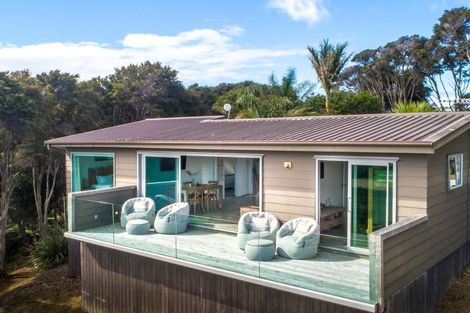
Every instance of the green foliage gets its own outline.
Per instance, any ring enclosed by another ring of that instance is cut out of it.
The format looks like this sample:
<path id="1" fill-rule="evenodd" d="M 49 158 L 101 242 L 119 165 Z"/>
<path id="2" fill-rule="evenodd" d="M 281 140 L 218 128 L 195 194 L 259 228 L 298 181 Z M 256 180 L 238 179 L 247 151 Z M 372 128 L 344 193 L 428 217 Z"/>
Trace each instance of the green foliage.
<path id="1" fill-rule="evenodd" d="M 68 248 L 67 241 L 63 234 L 64 230 L 56 224 L 54 227 L 50 227 L 48 233 L 37 241 L 30 249 L 30 256 L 33 267 L 39 271 L 55 267 L 64 263 L 67 261 L 68 253 Z"/>
<path id="2" fill-rule="evenodd" d="M 247 86 L 240 86 L 231 90 L 219 97 L 213 107 L 213 111 L 225 114 L 223 107 L 226 102 L 232 104 L 231 116 L 235 118 L 263 118 L 289 116 L 308 115 L 308 112 L 303 105 L 303 101 L 312 94 L 313 85 L 308 82 L 297 83 L 295 70 L 291 68 L 287 72 L 285 76 L 279 81 L 273 73 L 270 77 L 268 85 L 264 85 L 253 83 Z"/>
<path id="3" fill-rule="evenodd" d="M 321 42 L 318 50 L 310 46 L 306 47 L 309 53 L 309 59 L 325 92 L 325 110 L 328 114 L 331 113 L 330 98 L 331 91 L 337 88 L 337 84 L 340 79 L 343 70 L 351 55 L 347 55 L 346 51 L 348 44 L 347 42 L 335 45 L 331 44 L 327 38 Z"/>
<path id="4" fill-rule="evenodd" d="M 378 97 L 372 93 L 366 92 L 339 91 L 332 93 L 332 107 L 334 114 L 339 114 L 343 115 L 352 114 L 361 114 L 382 113 L 383 109 L 382 105 Z"/>
<path id="5" fill-rule="evenodd" d="M 428 112 L 432 112 L 436 111 L 436 109 L 428 103 L 424 101 L 419 101 L 421 102 L 399 102 L 395 104 L 392 108 L 392 112 L 395 113 L 413 113 Z"/>

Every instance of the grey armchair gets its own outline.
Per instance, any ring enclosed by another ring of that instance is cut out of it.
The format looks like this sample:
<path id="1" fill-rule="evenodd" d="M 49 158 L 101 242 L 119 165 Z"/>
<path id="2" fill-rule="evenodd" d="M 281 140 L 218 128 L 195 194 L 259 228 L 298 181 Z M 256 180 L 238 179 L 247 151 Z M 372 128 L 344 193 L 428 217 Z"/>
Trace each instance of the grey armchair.
<path id="1" fill-rule="evenodd" d="M 135 219 L 143 219 L 148 221 L 151 227 L 153 227 L 155 216 L 156 208 L 155 210 L 155 205 L 154 201 L 150 198 L 143 197 L 133 198 L 128 200 L 122 205 L 120 221 L 122 227 L 126 227 L 127 221 Z"/>
<path id="2" fill-rule="evenodd" d="M 158 211 L 156 216 L 154 226 L 157 233 L 168 234 L 174 234 L 181 233 L 186 231 L 187 227 L 189 212 L 189 204 L 184 202 L 180 202 L 171 204 L 163 208 Z"/>
<path id="3" fill-rule="evenodd" d="M 318 224 L 314 219 L 305 217 L 300 217 L 291 220 L 284 224 L 277 233 L 277 237 L 276 241 L 277 245 L 277 254 L 280 256 L 292 259 L 308 259 L 312 258 L 317 254 L 320 235 L 320 229 Z"/>
<path id="4" fill-rule="evenodd" d="M 279 222 L 277 218 L 273 215 L 269 213 L 265 212 L 249 212 L 242 215 L 238 223 L 238 231 L 237 233 L 238 245 L 240 249 L 244 250 L 246 245 L 247 241 L 254 239 L 267 239 L 272 240 L 274 243 L 276 239 L 276 234 L 279 228 Z"/>

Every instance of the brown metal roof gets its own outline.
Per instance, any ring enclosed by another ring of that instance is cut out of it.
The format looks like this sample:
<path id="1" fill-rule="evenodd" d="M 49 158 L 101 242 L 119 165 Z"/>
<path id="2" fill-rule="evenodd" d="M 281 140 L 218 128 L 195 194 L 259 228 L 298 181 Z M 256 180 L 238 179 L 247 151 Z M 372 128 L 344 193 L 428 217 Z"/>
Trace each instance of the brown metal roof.
<path id="1" fill-rule="evenodd" d="M 386 114 L 352 115 L 307 117 L 227 120 L 220 116 L 204 117 L 170 118 L 150 119 L 50 140 L 45 143 L 60 146 L 87 144 L 103 145 L 111 144 L 146 143 L 167 143 L 176 144 L 181 143 L 210 144 L 331 144 L 430 144 L 435 143 L 470 126 L 470 112 L 444 112 L 442 113 Z"/>

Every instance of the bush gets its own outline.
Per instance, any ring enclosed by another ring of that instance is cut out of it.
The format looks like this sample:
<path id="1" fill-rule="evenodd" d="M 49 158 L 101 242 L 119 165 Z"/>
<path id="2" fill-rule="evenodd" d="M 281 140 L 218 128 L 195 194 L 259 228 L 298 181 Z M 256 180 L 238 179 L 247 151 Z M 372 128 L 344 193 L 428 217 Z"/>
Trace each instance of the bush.
<path id="1" fill-rule="evenodd" d="M 47 235 L 39 239 L 30 249 L 30 256 L 33 267 L 37 270 L 43 270 L 52 268 L 62 264 L 67 261 L 68 252 L 68 248 L 67 241 L 63 235 L 63 230 L 60 226 L 55 226 L 50 228 Z"/>
<path id="2" fill-rule="evenodd" d="M 374 94 L 366 92 L 338 91 L 335 91 L 337 92 L 332 93 L 331 100 L 333 113 L 336 114 L 344 115 L 351 114 L 362 114 L 381 113 L 383 112 L 383 108 L 379 98 Z"/>
<path id="3" fill-rule="evenodd" d="M 436 109 L 428 103 L 424 101 L 419 101 L 421 102 L 399 102 L 394 105 L 393 104 L 392 111 L 394 113 L 411 113 L 428 112 L 432 112 L 436 111 Z"/>
<path id="4" fill-rule="evenodd" d="M 17 225 L 7 228 L 5 236 L 6 253 L 6 257 L 7 261 L 11 261 L 11 257 L 12 259 L 18 252 L 21 246 L 22 242 L 21 237 L 19 233 Z"/>
<path id="5" fill-rule="evenodd" d="M 349 114 L 359 114 L 382 113 L 383 111 L 382 105 L 379 98 L 375 95 L 371 93 L 365 92 L 341 91 L 334 91 L 331 96 L 332 114 L 346 115 Z M 325 96 L 316 94 L 305 101 L 305 105 L 309 112 L 317 112 L 321 114 L 326 114 L 325 109 Z"/>

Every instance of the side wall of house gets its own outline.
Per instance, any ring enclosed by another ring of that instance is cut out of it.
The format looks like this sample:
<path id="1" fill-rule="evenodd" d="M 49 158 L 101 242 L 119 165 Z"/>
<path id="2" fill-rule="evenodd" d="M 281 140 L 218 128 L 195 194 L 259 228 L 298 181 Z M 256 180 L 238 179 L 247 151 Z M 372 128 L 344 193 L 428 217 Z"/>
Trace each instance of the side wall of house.
<path id="1" fill-rule="evenodd" d="M 469 191 L 470 137 L 469 133 L 466 133 L 437 150 L 435 154 L 427 156 L 426 184 L 428 189 L 426 197 L 427 209 L 427 220 L 403 232 L 389 236 L 385 239 L 378 239 L 381 243 L 381 263 L 383 274 L 383 291 L 384 299 L 389 305 L 404 297 L 424 282 L 428 281 L 430 275 L 438 275 L 439 280 L 425 288 L 438 288 L 434 290 L 426 290 L 423 294 L 433 295 L 429 304 L 430 310 L 436 302 L 434 298 L 442 295 L 448 287 L 458 276 L 461 270 L 468 264 L 470 255 L 468 251 L 470 217 L 469 206 Z M 464 153 L 463 170 L 463 186 L 453 190 L 447 190 L 447 160 L 448 154 Z M 424 277 L 421 283 L 417 283 L 418 277 Z M 399 306 L 395 302 L 395 307 L 399 310 Z"/>

